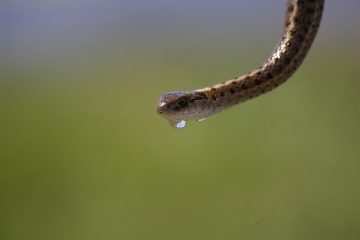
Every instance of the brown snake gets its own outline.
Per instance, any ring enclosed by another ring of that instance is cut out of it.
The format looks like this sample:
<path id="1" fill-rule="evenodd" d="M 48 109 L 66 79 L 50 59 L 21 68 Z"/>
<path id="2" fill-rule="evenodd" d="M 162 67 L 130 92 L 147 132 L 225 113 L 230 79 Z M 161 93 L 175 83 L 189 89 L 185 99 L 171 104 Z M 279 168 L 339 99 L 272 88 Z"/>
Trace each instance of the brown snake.
<path id="1" fill-rule="evenodd" d="M 222 83 L 196 90 L 184 92 L 170 92 L 162 95 L 157 107 L 157 112 L 163 117 L 168 120 L 173 127 L 180 129 L 186 125 L 186 121 L 192 119 L 200 121 L 211 115 L 219 112 L 239 103 L 263 94 L 275 88 L 287 80 L 297 69 L 301 65 L 313 42 L 320 24 L 324 4 L 324 0 L 287 0 L 286 14 L 284 28 L 282 37 L 277 46 L 269 58 L 257 69 L 245 75 L 226 81 Z"/>

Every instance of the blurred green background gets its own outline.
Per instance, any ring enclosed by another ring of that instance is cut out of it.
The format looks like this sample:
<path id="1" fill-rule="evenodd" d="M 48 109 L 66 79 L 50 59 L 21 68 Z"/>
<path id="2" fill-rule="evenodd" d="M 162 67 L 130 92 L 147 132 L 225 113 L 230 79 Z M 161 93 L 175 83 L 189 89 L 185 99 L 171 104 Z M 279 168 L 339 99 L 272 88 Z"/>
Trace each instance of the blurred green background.
<path id="1" fill-rule="evenodd" d="M 38 1 L 9 0 L 0 3 L 0 70 L 0 239 L 89 239 L 356 239 L 360 239 L 360 150 L 359 41 L 360 3 L 356 1 L 327 1 L 321 30 L 305 63 L 287 83 L 272 92 L 212 117 L 201 123 L 190 122 L 184 130 L 176 131 L 155 113 L 155 107 L 161 94 L 168 91 L 200 88 L 247 72 L 258 65 L 268 56 L 280 35 L 285 1 L 167 1 L 163 0 L 111 1 L 90 0 Z"/>

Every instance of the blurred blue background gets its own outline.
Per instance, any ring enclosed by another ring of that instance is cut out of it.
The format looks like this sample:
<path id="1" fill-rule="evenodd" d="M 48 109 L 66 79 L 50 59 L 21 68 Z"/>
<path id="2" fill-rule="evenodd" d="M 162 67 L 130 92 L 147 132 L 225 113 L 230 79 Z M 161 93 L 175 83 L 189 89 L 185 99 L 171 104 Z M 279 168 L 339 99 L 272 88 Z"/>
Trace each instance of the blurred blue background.
<path id="1" fill-rule="evenodd" d="M 119 1 L 81 0 L 4 0 L 0 4 L 0 239 L 278 239 L 358 239 L 360 235 L 360 175 L 360 109 L 359 84 L 360 1 L 327 1 L 320 31 L 307 59 L 297 73 L 284 85 L 272 92 L 212 117 L 202 123 L 192 123 L 180 132 L 175 130 L 155 113 L 155 107 L 161 94 L 168 91 L 195 89 L 219 82 L 249 71 L 260 64 L 271 52 L 281 33 L 286 1 L 152 0 Z"/>

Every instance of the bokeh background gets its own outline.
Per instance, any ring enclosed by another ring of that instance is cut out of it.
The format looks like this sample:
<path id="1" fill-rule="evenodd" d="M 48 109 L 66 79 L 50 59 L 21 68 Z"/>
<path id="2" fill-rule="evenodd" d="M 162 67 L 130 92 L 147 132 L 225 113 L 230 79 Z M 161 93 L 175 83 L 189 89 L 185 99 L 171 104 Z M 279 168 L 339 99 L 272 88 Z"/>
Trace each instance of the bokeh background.
<path id="1" fill-rule="evenodd" d="M 297 73 L 284 85 L 272 92 L 212 117 L 201 123 L 191 122 L 184 130 L 176 131 L 155 113 L 155 107 L 161 94 L 168 91 L 200 88 L 247 72 L 261 63 L 271 52 L 279 37 L 284 16 L 285 1 L 153 0 L 26 0 L 2 0 L 0 7 L 0 239 L 54 240 L 59 239 L 198 239 L 360 239 L 360 98 L 359 94 L 360 16 L 360 2 L 355 0 L 340 1 L 328 0 L 320 32 L 308 57 Z"/>

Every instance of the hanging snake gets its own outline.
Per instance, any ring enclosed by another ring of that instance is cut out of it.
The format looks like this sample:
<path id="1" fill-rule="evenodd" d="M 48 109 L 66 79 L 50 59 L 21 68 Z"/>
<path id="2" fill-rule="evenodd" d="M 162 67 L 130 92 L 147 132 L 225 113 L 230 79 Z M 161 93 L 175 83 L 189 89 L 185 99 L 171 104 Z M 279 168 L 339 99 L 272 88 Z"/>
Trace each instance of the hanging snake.
<path id="1" fill-rule="evenodd" d="M 165 93 L 161 97 L 157 107 L 157 113 L 169 121 L 172 126 L 178 129 L 185 127 L 187 120 L 196 120 L 201 121 L 205 119 L 209 116 L 224 110 L 239 103 L 268 92 L 285 82 L 296 71 L 303 61 L 311 46 L 318 30 L 320 23 L 324 5 L 324 0 L 287 0 L 285 23 L 281 39 L 270 56 L 261 66 L 247 74 L 223 82 L 212 86 L 190 91 L 181 91 Z"/>

